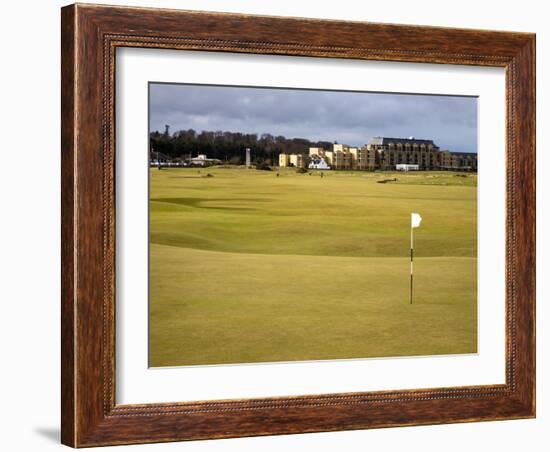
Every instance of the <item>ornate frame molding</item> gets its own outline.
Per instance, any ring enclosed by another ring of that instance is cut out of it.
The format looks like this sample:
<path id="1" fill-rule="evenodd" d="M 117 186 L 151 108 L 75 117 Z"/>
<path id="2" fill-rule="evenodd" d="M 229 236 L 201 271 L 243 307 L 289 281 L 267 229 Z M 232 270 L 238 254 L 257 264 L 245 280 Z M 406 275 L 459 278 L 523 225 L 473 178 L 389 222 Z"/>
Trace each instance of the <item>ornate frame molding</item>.
<path id="1" fill-rule="evenodd" d="M 535 101 L 535 37 L 531 34 L 330 21 L 84 5 L 72 5 L 62 9 L 62 356 L 62 442 L 73 447 L 350 429 L 533 417 L 535 413 Z M 364 59 L 506 67 L 507 142 L 506 297 L 506 384 L 498 385 L 255 399 L 119 406 L 115 404 L 115 148 L 115 68 L 117 47 L 136 47 Z M 303 38 L 299 30 L 312 23 L 330 30 L 324 42 L 316 42 L 316 37 Z M 272 28 L 286 32 L 271 34 Z"/>

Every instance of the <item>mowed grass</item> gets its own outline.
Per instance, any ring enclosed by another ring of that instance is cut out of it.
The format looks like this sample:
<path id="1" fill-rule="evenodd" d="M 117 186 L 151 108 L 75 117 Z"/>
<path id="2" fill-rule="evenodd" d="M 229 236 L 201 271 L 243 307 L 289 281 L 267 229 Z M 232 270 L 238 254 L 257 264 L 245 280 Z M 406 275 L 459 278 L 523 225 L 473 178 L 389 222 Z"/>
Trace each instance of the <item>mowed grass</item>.
<path id="1" fill-rule="evenodd" d="M 450 173 L 402 173 L 328 172 L 300 175 L 289 169 L 280 173 L 231 168 L 151 170 L 150 235 L 150 366 L 164 366 L 468 353 L 477 351 L 476 256 L 476 176 Z M 422 213 L 422 227 L 415 230 L 415 296 L 413 305 L 408 304 L 409 268 L 410 212 Z M 376 181 L 397 177 L 397 181 L 380 184 Z"/>

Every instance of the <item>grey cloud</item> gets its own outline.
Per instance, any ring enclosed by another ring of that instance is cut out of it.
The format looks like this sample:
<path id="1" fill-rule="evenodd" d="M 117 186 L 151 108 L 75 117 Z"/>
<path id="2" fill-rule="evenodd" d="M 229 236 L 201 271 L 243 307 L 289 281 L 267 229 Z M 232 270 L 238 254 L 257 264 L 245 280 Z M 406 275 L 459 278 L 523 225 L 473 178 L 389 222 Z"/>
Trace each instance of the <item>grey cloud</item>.
<path id="1" fill-rule="evenodd" d="M 172 131 L 184 129 L 207 130 L 221 130 L 237 132 L 278 135 L 307 138 L 313 140 L 336 141 L 353 145 L 363 145 L 373 136 L 394 136 L 399 137 L 414 136 L 418 138 L 433 139 L 440 147 L 454 151 L 477 152 L 477 98 L 426 95 L 284 89 L 168 84 L 150 84 L 150 130 L 163 130 L 165 124 L 169 124 Z"/>

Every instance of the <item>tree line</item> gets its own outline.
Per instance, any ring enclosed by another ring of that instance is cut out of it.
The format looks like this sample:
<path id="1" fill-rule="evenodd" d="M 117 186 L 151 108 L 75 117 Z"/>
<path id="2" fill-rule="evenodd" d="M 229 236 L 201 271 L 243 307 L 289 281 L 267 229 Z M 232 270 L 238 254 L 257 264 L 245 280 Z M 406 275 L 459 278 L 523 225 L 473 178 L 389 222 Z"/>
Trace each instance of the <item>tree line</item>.
<path id="1" fill-rule="evenodd" d="M 226 131 L 204 131 L 198 132 L 192 129 L 187 129 L 172 133 L 155 131 L 150 133 L 150 151 L 155 152 L 160 152 L 174 159 L 183 159 L 194 157 L 198 154 L 205 154 L 210 158 L 214 158 L 232 164 L 242 164 L 245 160 L 246 147 L 251 149 L 252 162 L 256 164 L 277 164 L 279 153 L 306 153 L 309 147 L 321 147 L 328 148 L 332 143 L 324 141 L 313 141 L 303 138 L 288 138 L 284 136 L 276 136 L 266 133 L 260 135 Z"/>

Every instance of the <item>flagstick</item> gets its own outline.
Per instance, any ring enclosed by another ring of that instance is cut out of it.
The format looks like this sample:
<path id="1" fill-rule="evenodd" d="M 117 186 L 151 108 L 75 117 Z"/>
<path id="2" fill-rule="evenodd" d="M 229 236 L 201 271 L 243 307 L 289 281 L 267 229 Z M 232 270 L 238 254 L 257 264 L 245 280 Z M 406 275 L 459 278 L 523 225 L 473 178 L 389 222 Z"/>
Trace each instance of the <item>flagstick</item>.
<path id="1" fill-rule="evenodd" d="M 411 223 L 411 234 L 410 255 L 410 304 L 414 303 L 413 302 L 413 228 Z"/>

